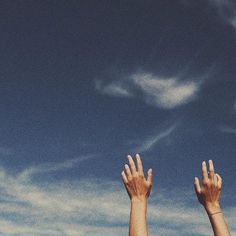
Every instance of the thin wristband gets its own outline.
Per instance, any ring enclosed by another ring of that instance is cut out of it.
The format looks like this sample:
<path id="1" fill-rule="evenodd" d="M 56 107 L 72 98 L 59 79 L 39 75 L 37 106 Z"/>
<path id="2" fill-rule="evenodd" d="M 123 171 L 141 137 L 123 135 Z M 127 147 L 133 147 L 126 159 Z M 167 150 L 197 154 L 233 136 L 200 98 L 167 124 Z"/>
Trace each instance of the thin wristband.
<path id="1" fill-rule="evenodd" d="M 220 211 L 218 212 L 214 212 L 216 213 L 209 214 L 209 216 L 212 216 L 216 214 L 223 213 Z"/>

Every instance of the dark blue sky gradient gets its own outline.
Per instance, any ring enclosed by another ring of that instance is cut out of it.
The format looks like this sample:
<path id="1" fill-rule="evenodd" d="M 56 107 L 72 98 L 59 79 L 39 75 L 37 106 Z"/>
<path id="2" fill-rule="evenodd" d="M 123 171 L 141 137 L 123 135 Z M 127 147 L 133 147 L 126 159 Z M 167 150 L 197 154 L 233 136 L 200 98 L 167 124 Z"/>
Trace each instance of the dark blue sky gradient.
<path id="1" fill-rule="evenodd" d="M 154 171 L 154 188 L 188 187 L 191 191 L 194 176 L 200 176 L 200 165 L 203 160 L 213 159 L 217 169 L 224 179 L 224 191 L 235 195 L 236 141 L 236 69 L 235 65 L 236 51 L 236 28 L 229 21 L 232 11 L 226 7 L 219 9 L 209 1 L 126 1 L 109 1 L 105 0 L 93 1 L 2 1 L 0 9 L 0 54 L 1 58 L 0 69 L 0 146 L 4 151 L 0 151 L 0 163 L 14 175 L 28 167 L 48 162 L 57 163 L 86 154 L 92 154 L 96 156 L 67 171 L 55 172 L 49 175 L 44 175 L 42 179 L 50 181 L 65 179 L 73 180 L 92 176 L 98 178 L 118 181 L 128 153 L 135 154 L 137 147 L 149 137 L 157 135 L 175 124 L 174 131 L 151 148 L 141 152 L 145 168 L 152 167 Z M 192 100 L 178 106 L 168 109 L 146 102 L 143 94 L 129 81 L 130 75 L 141 72 L 151 74 L 163 79 L 176 78 L 183 82 L 193 81 L 200 84 L 197 94 Z M 104 84 L 109 84 L 115 81 L 121 81 L 134 93 L 136 97 L 126 97 L 107 95 L 96 89 L 96 81 L 100 81 Z M 233 200 L 229 198 L 224 205 L 234 205 Z"/>

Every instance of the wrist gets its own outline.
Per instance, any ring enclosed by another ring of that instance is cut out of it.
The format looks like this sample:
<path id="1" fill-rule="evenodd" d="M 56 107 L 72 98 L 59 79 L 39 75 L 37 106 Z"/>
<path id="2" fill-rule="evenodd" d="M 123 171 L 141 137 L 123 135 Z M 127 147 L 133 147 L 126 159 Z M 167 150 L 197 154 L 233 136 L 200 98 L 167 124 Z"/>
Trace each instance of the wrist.
<path id="1" fill-rule="evenodd" d="M 212 215 L 216 213 L 221 212 L 221 208 L 219 203 L 215 203 L 213 204 L 209 204 L 205 206 L 205 209 L 208 215 Z"/>
<path id="2" fill-rule="evenodd" d="M 147 206 L 148 206 L 147 202 L 147 198 L 139 198 L 135 197 L 131 199 L 131 211 L 139 212 L 139 214 L 143 214 L 146 215 L 147 213 Z"/>
<path id="3" fill-rule="evenodd" d="M 136 196 L 131 198 L 131 203 L 140 204 L 141 204 L 145 203 L 146 205 L 147 201 L 147 197 L 143 196 L 138 196 L 140 197 Z"/>

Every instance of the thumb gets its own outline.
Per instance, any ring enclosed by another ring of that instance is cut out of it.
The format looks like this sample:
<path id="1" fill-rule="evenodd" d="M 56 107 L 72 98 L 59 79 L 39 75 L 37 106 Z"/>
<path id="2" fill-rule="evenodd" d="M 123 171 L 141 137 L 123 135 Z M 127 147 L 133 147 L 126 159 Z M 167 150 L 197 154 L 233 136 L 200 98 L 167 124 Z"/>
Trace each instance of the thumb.
<path id="1" fill-rule="evenodd" d="M 147 182 L 151 184 L 152 184 L 152 175 L 153 177 L 152 169 L 149 169 L 147 173 L 148 174 L 147 178 Z"/>

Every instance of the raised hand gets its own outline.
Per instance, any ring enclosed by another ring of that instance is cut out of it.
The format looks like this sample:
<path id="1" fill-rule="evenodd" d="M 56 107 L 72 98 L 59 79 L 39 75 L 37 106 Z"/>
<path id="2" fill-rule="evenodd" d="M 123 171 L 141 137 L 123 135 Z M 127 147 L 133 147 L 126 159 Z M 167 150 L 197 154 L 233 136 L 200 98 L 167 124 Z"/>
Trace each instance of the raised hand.
<path id="1" fill-rule="evenodd" d="M 152 169 L 148 169 L 147 179 L 145 178 L 143 170 L 142 162 L 140 157 L 139 154 L 136 154 L 136 158 L 137 166 L 135 164 L 131 156 L 129 155 L 128 154 L 129 165 L 125 164 L 125 170 L 121 173 L 124 184 L 128 194 L 131 200 L 138 199 L 147 199 L 150 194 L 152 186 Z"/>
<path id="2" fill-rule="evenodd" d="M 152 186 L 152 171 L 150 168 L 148 171 L 147 180 L 144 175 L 141 159 L 137 153 L 136 156 L 136 160 L 137 166 L 130 155 L 128 155 L 129 165 L 125 164 L 125 170 L 121 174 L 124 184 L 131 201 L 130 219 L 129 230 L 129 236 L 148 236 L 147 218 L 146 216 L 147 212 L 148 198 L 150 194 Z"/>
<path id="3" fill-rule="evenodd" d="M 206 161 L 202 162 L 202 185 L 201 187 L 197 177 L 195 177 L 195 179 L 194 183 L 195 189 L 199 202 L 203 205 L 206 210 L 208 214 L 213 214 L 219 211 L 221 211 L 220 208 L 220 197 L 222 185 L 222 179 L 219 175 L 214 172 L 214 168 L 213 161 L 209 159 L 209 173 L 207 170 Z"/>
<path id="4" fill-rule="evenodd" d="M 209 172 L 207 171 L 207 167 L 205 161 L 202 164 L 202 183 L 201 187 L 197 177 L 195 177 L 194 185 L 196 194 L 200 203 L 203 205 L 208 215 L 215 236 L 229 236 L 231 235 L 227 225 L 225 221 L 223 213 L 220 206 L 220 198 L 222 186 L 222 179 L 219 175 L 215 173 L 214 168 L 214 166 L 212 160 L 209 160 Z"/>

